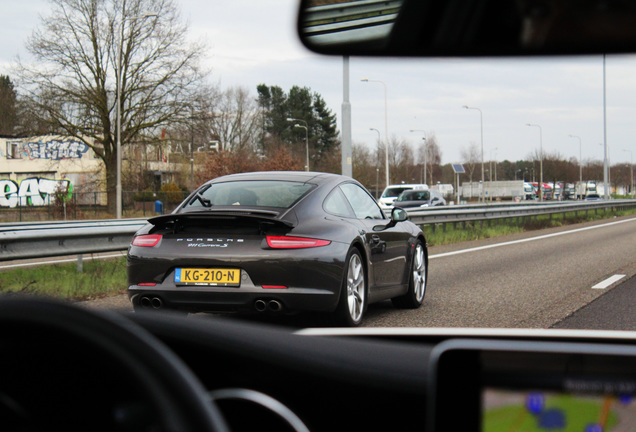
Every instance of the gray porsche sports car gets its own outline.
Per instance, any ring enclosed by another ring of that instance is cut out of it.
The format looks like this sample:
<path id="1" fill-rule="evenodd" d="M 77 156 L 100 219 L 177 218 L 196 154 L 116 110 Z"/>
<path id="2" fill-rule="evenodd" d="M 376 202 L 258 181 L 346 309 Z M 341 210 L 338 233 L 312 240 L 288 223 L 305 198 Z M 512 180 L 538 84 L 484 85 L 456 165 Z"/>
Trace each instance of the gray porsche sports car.
<path id="1" fill-rule="evenodd" d="M 374 199 L 362 185 L 351 178 L 333 174 L 306 172 L 257 172 L 225 176 L 207 182 L 194 192 L 171 214 L 154 217 L 134 237 L 128 252 L 128 292 L 135 309 L 175 309 L 188 312 L 207 311 L 248 311 L 268 313 L 303 311 L 333 312 L 339 325 L 359 325 L 369 303 L 390 299 L 397 307 L 416 308 L 421 305 L 426 291 L 428 257 L 425 237 L 421 230 L 408 220 L 405 210 L 395 207 L 389 219 L 385 216 Z"/>

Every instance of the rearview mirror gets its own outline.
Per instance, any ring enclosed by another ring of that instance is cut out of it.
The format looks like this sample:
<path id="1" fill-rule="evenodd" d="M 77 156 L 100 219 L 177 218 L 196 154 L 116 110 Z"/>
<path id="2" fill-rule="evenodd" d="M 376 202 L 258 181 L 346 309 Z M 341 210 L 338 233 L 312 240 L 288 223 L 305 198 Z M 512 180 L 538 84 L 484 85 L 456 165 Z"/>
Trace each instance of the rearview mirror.
<path id="1" fill-rule="evenodd" d="M 302 0 L 298 23 L 300 38 L 308 48 L 319 53 L 343 55 L 439 56 L 525 55 L 627 53 L 636 51 L 636 3 L 629 0 L 591 0 L 585 1 L 563 0 Z"/>

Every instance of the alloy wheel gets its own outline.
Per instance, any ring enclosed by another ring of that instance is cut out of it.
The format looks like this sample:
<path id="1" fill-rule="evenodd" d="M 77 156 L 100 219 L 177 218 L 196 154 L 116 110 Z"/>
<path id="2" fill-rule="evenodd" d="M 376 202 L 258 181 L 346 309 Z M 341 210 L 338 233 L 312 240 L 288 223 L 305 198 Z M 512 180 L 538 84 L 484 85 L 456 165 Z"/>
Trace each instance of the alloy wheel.
<path id="1" fill-rule="evenodd" d="M 363 266 L 359 255 L 354 253 L 351 257 L 349 261 L 347 279 L 347 298 L 348 308 L 351 318 L 354 322 L 358 322 L 362 317 L 365 299 L 365 280 Z"/>
<path id="2" fill-rule="evenodd" d="M 424 297 L 426 285 L 426 264 L 424 251 L 423 247 L 419 242 L 416 247 L 414 259 L 413 272 L 413 276 L 414 292 L 416 300 L 421 303 Z"/>

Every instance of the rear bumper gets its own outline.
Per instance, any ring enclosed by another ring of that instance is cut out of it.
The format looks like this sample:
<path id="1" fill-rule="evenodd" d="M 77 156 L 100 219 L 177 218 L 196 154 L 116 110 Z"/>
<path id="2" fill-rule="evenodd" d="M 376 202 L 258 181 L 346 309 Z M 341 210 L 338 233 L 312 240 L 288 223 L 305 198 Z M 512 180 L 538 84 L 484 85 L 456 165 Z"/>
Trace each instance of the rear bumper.
<path id="1" fill-rule="evenodd" d="M 134 306 L 155 309 L 165 308 L 181 310 L 191 312 L 221 312 L 225 311 L 246 312 L 262 312 L 266 311 L 277 312 L 305 311 L 328 312 L 335 310 L 339 296 L 339 290 L 333 291 L 328 290 L 291 288 L 283 289 L 265 289 L 256 287 L 224 288 L 175 287 L 165 288 L 158 286 L 153 287 L 132 285 L 128 289 L 129 298 Z"/>
<path id="2" fill-rule="evenodd" d="M 240 255 L 209 254 L 201 257 L 145 257 L 134 254 L 145 250 L 130 250 L 128 257 L 128 292 L 133 305 L 152 307 L 147 300 L 155 300 L 155 304 L 165 308 L 204 312 L 225 311 L 254 311 L 259 300 L 267 302 L 274 300 L 280 303 L 284 311 L 334 311 L 337 305 L 344 273 L 344 262 L 349 245 L 334 242 L 327 246 L 308 249 L 270 250 L 255 248 Z M 207 285 L 187 285 L 179 283 L 175 275 L 178 268 L 240 269 L 240 287 L 226 287 Z"/>

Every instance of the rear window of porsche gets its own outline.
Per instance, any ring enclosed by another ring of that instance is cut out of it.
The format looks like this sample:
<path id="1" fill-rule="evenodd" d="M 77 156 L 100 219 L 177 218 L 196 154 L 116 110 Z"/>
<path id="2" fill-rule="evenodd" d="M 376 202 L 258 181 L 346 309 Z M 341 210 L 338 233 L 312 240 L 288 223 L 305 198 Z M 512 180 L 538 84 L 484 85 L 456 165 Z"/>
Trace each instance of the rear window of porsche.
<path id="1" fill-rule="evenodd" d="M 262 181 L 238 181 L 215 183 L 191 198 L 186 207 L 238 206 L 259 207 L 289 208 L 312 189 L 314 185 L 300 182 L 269 180 Z"/>

